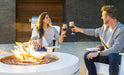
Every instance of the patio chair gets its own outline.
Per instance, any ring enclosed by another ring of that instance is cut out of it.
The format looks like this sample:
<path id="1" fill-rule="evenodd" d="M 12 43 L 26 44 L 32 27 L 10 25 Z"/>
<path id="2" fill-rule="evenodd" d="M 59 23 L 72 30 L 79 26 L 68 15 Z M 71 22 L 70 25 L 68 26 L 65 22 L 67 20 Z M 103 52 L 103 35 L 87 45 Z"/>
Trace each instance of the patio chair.
<path id="1" fill-rule="evenodd" d="M 109 65 L 104 63 L 96 62 L 95 61 L 96 70 L 98 74 L 107 75 L 109 75 Z"/>

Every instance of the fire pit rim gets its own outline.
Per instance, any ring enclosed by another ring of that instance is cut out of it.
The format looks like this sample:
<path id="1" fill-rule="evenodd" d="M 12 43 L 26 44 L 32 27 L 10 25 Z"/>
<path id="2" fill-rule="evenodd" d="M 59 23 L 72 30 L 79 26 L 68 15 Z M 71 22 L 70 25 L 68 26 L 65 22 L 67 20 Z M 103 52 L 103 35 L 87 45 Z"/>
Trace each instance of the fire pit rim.
<path id="1" fill-rule="evenodd" d="M 3 72 L 8 73 L 32 73 L 41 72 L 45 72 L 43 73 L 50 71 L 48 72 L 52 71 L 50 72 L 54 73 L 54 71 L 58 70 L 59 73 L 61 69 L 61 71 L 67 70 L 64 72 L 68 71 L 73 72 L 76 70 L 76 72 L 79 68 L 79 64 L 77 63 L 79 63 L 79 59 L 75 56 L 71 54 L 66 53 L 54 52 L 44 52 L 46 53 L 58 56 L 60 59 L 58 61 L 46 64 L 39 65 L 27 66 L 21 66 L 17 65 L 19 66 L 6 64 L 0 62 L 0 66 L 4 66 L 5 68 L 4 67 L 1 71 L 0 69 L 0 73 L 5 73 Z M 0 58 L 11 55 L 14 55 L 12 54 L 2 54 L 1 56 L 0 54 Z M 3 70 L 3 69 L 7 69 L 8 66 L 8 70 L 11 70 L 9 71 Z M 27 68 L 27 69 L 24 70 L 24 67 Z M 54 69 L 52 68 L 50 67 L 54 67 Z M 11 66 L 12 69 L 10 69 Z M 69 59 L 72 58 L 74 59 Z M 74 66 L 73 68 L 71 67 Z M 23 68 L 23 69 L 19 69 L 22 68 Z M 31 67 L 31 71 L 30 69 Z M 28 68 L 29 70 L 27 70 Z M 42 68 L 43 67 L 45 68 Z"/>

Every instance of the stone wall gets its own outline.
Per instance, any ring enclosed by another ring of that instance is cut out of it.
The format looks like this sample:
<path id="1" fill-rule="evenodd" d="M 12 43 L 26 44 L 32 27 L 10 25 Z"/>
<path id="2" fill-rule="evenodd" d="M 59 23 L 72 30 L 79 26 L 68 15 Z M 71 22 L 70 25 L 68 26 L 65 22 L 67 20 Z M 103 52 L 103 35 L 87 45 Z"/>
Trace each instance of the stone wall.
<path id="1" fill-rule="evenodd" d="M 0 0 L 0 43 L 14 43 L 16 39 L 16 35 L 15 22 L 16 12 L 15 7 L 16 9 L 15 4 L 16 3 L 15 0 Z"/>

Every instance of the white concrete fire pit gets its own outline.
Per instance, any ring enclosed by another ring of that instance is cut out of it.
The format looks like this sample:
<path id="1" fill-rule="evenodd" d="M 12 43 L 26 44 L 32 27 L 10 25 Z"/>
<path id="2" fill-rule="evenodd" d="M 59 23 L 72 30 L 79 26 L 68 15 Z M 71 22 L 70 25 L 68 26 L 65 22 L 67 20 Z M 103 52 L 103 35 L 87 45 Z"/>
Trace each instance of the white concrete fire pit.
<path id="1" fill-rule="evenodd" d="M 57 61 L 46 64 L 38 65 L 30 65 L 26 66 L 14 65 L 5 64 L 1 62 L 0 63 L 0 75 L 79 75 L 79 59 L 75 56 L 70 54 L 57 52 L 46 52 L 49 54 L 55 55 L 59 57 L 59 61 L 58 59 Z M 3 57 L 12 55 L 14 54 L 2 54 L 1 56 L 0 54 L 0 58 L 4 58 Z"/>

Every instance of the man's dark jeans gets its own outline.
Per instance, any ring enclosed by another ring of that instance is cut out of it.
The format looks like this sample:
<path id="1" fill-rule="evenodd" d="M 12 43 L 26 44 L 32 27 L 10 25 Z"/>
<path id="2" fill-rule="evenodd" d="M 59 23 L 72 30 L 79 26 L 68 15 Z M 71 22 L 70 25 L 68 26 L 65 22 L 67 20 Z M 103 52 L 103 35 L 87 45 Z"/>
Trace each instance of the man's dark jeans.
<path id="1" fill-rule="evenodd" d="M 91 52 L 87 52 L 86 54 L 85 52 L 84 58 L 85 64 L 88 70 L 89 75 L 97 75 L 96 70 L 96 68 L 94 62 L 100 62 L 104 63 L 109 64 L 109 75 L 118 75 L 119 69 L 119 65 L 121 60 L 121 56 L 120 55 L 116 53 L 112 53 L 107 56 L 98 56 L 92 59 L 88 60 L 87 57 L 87 55 Z"/>

